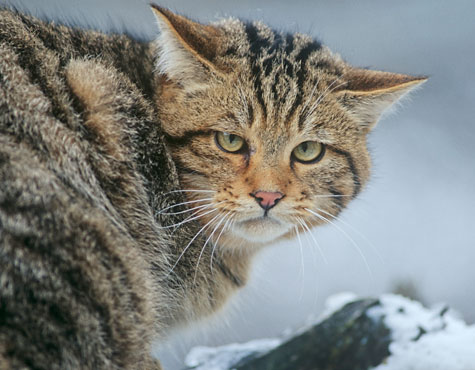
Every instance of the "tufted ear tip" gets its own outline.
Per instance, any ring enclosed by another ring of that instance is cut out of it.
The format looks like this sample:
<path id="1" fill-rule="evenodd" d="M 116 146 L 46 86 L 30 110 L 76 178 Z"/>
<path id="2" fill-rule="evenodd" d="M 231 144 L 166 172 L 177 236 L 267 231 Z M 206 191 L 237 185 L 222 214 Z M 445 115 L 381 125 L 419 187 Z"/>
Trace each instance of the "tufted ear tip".
<path id="1" fill-rule="evenodd" d="M 178 15 L 174 13 L 170 10 L 164 7 L 158 5 L 154 3 L 149 3 L 150 7 L 156 18 L 159 22 L 161 21 L 166 22 L 170 24 L 172 19 L 175 17 L 178 17 Z"/>
<path id="2" fill-rule="evenodd" d="M 220 72 L 215 63 L 221 40 L 221 31 L 216 27 L 209 25 L 204 25 L 198 22 L 193 21 L 181 15 L 175 13 L 165 8 L 152 3 L 151 8 L 157 21 L 160 32 L 157 42 L 159 53 L 157 63 L 158 71 L 171 79 L 181 83 L 196 86 L 204 82 L 211 73 L 219 74 Z"/>
<path id="3" fill-rule="evenodd" d="M 149 4 L 149 5 L 152 9 L 152 11 L 162 13 L 165 8 L 162 7 L 152 2 L 150 3 Z"/>
<path id="4" fill-rule="evenodd" d="M 160 6 L 156 4 L 151 2 L 150 4 L 149 2 L 149 5 L 154 13 L 160 13 L 160 14 L 162 13 L 162 9 L 165 9 Z"/>
<path id="5" fill-rule="evenodd" d="M 426 81 L 429 77 L 425 76 L 414 76 L 402 74 L 378 71 L 356 68 L 352 68 L 346 72 L 345 77 L 347 81 L 345 88 L 345 90 L 349 90 L 354 92 L 376 94 L 379 92 L 386 92 L 399 90 L 411 86 L 416 86 Z"/>
<path id="6" fill-rule="evenodd" d="M 416 76 L 354 68 L 350 67 L 346 72 L 344 76 L 346 83 L 344 87 L 337 93 L 341 102 L 346 108 L 367 131 L 371 130 L 376 124 L 382 113 L 407 94 L 419 87 L 428 80 L 428 76 Z"/>

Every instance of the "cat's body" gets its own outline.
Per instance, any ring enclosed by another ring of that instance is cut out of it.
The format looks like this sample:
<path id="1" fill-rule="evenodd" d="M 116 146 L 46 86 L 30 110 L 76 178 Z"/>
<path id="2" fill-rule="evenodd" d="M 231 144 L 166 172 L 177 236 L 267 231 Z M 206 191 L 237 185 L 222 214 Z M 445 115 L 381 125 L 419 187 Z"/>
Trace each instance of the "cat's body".
<path id="1" fill-rule="evenodd" d="M 198 25 L 157 7 L 155 11 L 162 29 L 157 69 L 156 45 L 136 41 L 126 36 L 109 35 L 52 25 L 5 10 L 0 10 L 0 368 L 64 369 L 71 368 L 152 368 L 160 366 L 149 355 L 152 336 L 163 336 L 172 327 L 208 315 L 220 308 L 229 294 L 245 283 L 252 254 L 275 239 L 293 236 L 297 228 L 320 224 L 323 218 L 306 219 L 301 215 L 293 215 L 296 225 L 286 223 L 277 212 L 288 204 L 302 212 L 312 208 L 309 192 L 321 194 L 321 207 L 334 216 L 356 195 L 368 177 L 369 167 L 365 136 L 383 108 L 421 80 L 399 75 L 367 75 L 346 81 L 346 90 L 340 82 L 357 73 L 319 44 L 303 36 L 279 35 L 260 25 L 250 25 L 232 19 L 214 27 Z M 325 167 L 308 172 L 309 164 L 282 161 L 281 154 L 291 158 L 301 130 L 308 133 L 309 117 L 318 113 L 318 132 L 311 137 L 326 145 Z M 216 149 L 214 131 L 245 137 L 247 153 Z M 341 95 L 326 104 L 318 104 L 334 89 Z M 378 99 L 374 114 L 368 107 L 368 98 Z M 186 213 L 207 199 L 212 204 Z M 351 125 L 360 115 L 365 123 Z M 181 201 L 190 202 L 184 207 L 173 207 Z M 295 120 L 299 129 L 288 129 Z M 325 127 L 325 121 L 332 121 L 333 127 Z M 320 183 L 311 182 L 318 175 Z"/>
<path id="2" fill-rule="evenodd" d="M 171 229 L 159 229 L 156 211 L 182 199 L 181 193 L 163 194 L 179 189 L 176 172 L 162 141 L 161 129 L 152 100 L 154 93 L 153 60 L 151 46 L 136 42 L 125 36 L 108 36 L 47 25 L 27 17 L 2 11 L 0 29 L 2 42 L 0 50 L 2 87 L 1 91 L 0 142 L 1 163 L 0 212 L 1 267 L 0 278 L 0 357 L 1 369 L 7 358 L 16 359 L 35 368 L 66 368 L 65 364 L 55 367 L 51 361 L 62 357 L 71 361 L 70 367 L 100 368 L 110 364 L 121 368 L 148 358 L 151 327 L 164 327 L 181 318 L 192 303 L 184 301 L 183 296 L 191 296 L 184 281 L 173 274 L 165 279 L 182 246 L 197 231 L 187 224 L 171 237 Z M 192 253 L 183 256 L 175 270 L 188 269 L 193 272 Z M 214 270 L 214 281 L 225 279 L 226 266 Z M 235 282 L 219 282 L 230 289 Z M 209 293 L 210 304 L 214 304 L 212 288 Z M 208 293 L 200 301 L 206 306 Z M 177 318 L 165 318 L 171 311 Z M 166 219 L 180 220 L 179 215 Z"/>

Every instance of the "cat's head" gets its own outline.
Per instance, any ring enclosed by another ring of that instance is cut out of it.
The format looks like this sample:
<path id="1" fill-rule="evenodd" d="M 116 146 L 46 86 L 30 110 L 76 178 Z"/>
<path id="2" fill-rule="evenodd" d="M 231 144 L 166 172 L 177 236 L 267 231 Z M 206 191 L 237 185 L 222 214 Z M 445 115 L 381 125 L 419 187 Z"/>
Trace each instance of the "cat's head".
<path id="1" fill-rule="evenodd" d="M 360 69 L 350 66 L 318 42 L 303 34 L 284 34 L 276 32 L 261 23 L 245 23 L 235 19 L 228 19 L 213 25 L 203 25 L 158 7 L 153 7 L 161 30 L 158 42 L 158 72 L 163 76 L 159 107 L 163 127 L 188 200 L 189 217 L 196 217 L 202 224 L 204 233 L 215 241 L 220 238 L 225 246 L 245 248 L 249 245 L 261 245 L 332 220 L 360 191 L 369 178 L 370 162 L 365 137 L 375 125 L 382 112 L 406 93 L 423 82 L 425 78 Z"/>

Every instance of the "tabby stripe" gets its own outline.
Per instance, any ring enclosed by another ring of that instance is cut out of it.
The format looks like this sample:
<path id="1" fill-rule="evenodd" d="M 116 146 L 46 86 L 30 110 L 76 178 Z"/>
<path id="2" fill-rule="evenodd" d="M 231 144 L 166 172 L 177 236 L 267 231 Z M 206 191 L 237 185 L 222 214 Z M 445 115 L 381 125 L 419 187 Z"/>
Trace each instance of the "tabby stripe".
<path id="1" fill-rule="evenodd" d="M 353 159 L 350 153 L 346 151 L 333 147 L 327 146 L 327 150 L 328 149 L 335 153 L 344 157 L 345 158 L 352 173 L 354 188 L 353 187 L 352 199 L 353 199 L 358 195 L 361 190 L 361 184 L 359 180 L 359 175 L 357 170 Z"/>
<path id="2" fill-rule="evenodd" d="M 317 63 L 312 65 L 312 69 L 320 69 L 328 71 L 333 70 L 334 70 L 333 66 L 327 61 L 318 61 Z M 299 118 L 298 127 L 303 130 L 304 123 L 308 117 L 305 113 L 311 109 L 312 104 L 308 104 L 310 105 L 307 105 L 305 111 L 302 111 Z M 321 101 L 323 95 L 318 95 L 313 97 L 317 99 Z M 336 76 L 341 76 L 341 72 L 336 71 Z M 325 93 L 325 94 L 329 94 L 333 89 L 329 90 L 331 91 Z M 315 85 L 319 83 L 318 78 L 316 83 L 315 81 Z M 336 77 L 337 80 L 340 77 Z M 338 88 L 338 85 L 334 86 Z"/>
<path id="3" fill-rule="evenodd" d="M 209 163 L 213 163 L 217 158 L 217 157 L 216 153 L 200 147 L 197 148 L 192 145 L 190 145 L 185 149 L 193 153 L 191 154 L 195 156 L 198 158 L 203 159 L 207 162 Z"/>
<path id="4" fill-rule="evenodd" d="M 337 204 L 338 207 L 337 214 L 333 215 L 336 217 L 342 210 L 344 206 L 344 201 L 343 194 L 339 191 L 332 185 L 333 186 L 330 186 L 328 190 L 331 194 L 335 196 L 331 198 L 333 202 Z"/>
<path id="5" fill-rule="evenodd" d="M 249 45 L 249 50 L 252 55 L 252 59 L 256 60 L 261 53 L 264 48 L 269 47 L 269 40 L 259 37 L 256 27 L 250 23 L 245 24 L 245 32 L 246 32 Z M 263 96 L 262 83 L 261 79 L 262 71 L 260 67 L 254 62 L 251 69 L 254 80 L 254 87 L 256 94 L 257 99 L 262 108 L 264 119 L 267 117 L 267 108 L 264 101 Z"/>
<path id="6" fill-rule="evenodd" d="M 290 33 L 288 33 L 285 38 L 286 46 L 284 52 L 288 55 L 292 52 L 294 47 L 293 43 L 293 39 L 294 39 L 292 34 Z"/>
<path id="7" fill-rule="evenodd" d="M 277 103 L 281 103 L 282 99 L 280 96 L 280 98 L 278 97 L 277 86 L 279 82 L 279 78 L 277 78 L 277 74 L 275 77 L 274 75 L 274 82 L 271 88 L 272 94 L 272 100 L 273 100 L 275 105 L 278 106 L 279 104 Z"/>
<path id="8" fill-rule="evenodd" d="M 256 28 L 252 23 L 245 23 L 245 30 L 249 44 L 250 49 L 250 53 L 257 56 L 262 53 L 262 50 L 268 48 L 270 44 L 269 40 L 261 37 L 258 34 L 257 26 Z"/>
<path id="9" fill-rule="evenodd" d="M 38 238 L 36 235 L 30 236 L 24 236 L 12 232 L 8 234 L 11 239 L 11 245 L 17 250 L 21 250 L 23 254 L 27 255 L 28 259 L 22 261 L 30 266 L 37 261 L 41 260 L 44 265 L 43 268 L 49 271 L 54 271 L 54 278 L 57 282 L 70 288 L 71 298 L 74 298 L 73 304 L 73 308 L 77 311 L 79 307 L 86 307 L 87 313 L 99 317 L 98 321 L 101 333 L 108 346 L 112 346 L 114 340 L 118 340 L 114 336 L 110 325 L 105 324 L 111 321 L 110 311 L 110 307 L 100 303 L 95 291 L 91 289 L 92 282 L 87 279 L 87 275 L 77 263 L 73 263 L 67 268 L 65 257 L 56 252 L 60 248 L 50 248 L 51 244 L 59 241 L 55 240 L 51 243 L 46 243 Z M 29 307 L 38 305 L 38 301 L 36 301 L 35 293 L 41 294 L 45 284 L 48 284 L 52 279 L 51 277 L 37 285 L 34 292 L 27 294 L 23 293 L 26 299 L 33 304 L 28 304 Z M 61 245 L 68 248 L 68 253 L 75 250 L 69 248 L 74 243 L 69 243 L 75 237 L 72 237 L 62 241 Z M 24 274 L 16 274 L 16 269 L 10 271 L 11 278 L 19 277 L 19 280 L 25 280 Z M 95 256 L 97 261 L 107 261 L 109 256 L 105 257 L 101 255 L 100 257 Z M 82 257 L 73 252 L 71 256 L 76 261 Z M 96 248 L 95 251 L 101 253 L 103 249 Z M 49 303 L 56 303 L 53 299 Z M 27 276 L 27 277 L 30 281 L 32 277 Z M 128 280 L 123 282 L 128 285 Z M 84 313 L 80 316 L 84 319 Z"/>
<path id="10" fill-rule="evenodd" d="M 274 99 L 276 105 L 278 105 L 282 106 L 288 99 L 288 95 L 291 91 L 290 87 L 287 90 L 287 94 L 281 93 L 283 94 L 278 94 L 277 91 L 277 86 L 279 82 L 279 78 L 274 78 L 274 82 L 272 86 L 273 99 Z M 290 79 L 294 79 L 295 77 L 295 73 L 294 68 L 291 62 L 286 58 L 284 58 L 282 62 L 284 66 L 284 72 L 286 76 Z"/>
<path id="11" fill-rule="evenodd" d="M 233 46 L 230 47 L 226 50 L 224 54 L 225 56 L 236 55 L 238 51 L 237 47 Z"/>
<path id="12" fill-rule="evenodd" d="M 283 48 L 283 58 L 282 62 L 284 67 L 284 74 L 290 79 L 295 79 L 295 74 L 294 67 L 292 63 L 288 58 L 289 54 L 293 51 L 293 37 L 290 33 L 285 36 L 285 40 L 282 40 L 282 36 L 279 35 L 279 40 L 282 46 L 285 45 L 285 48 Z M 287 100 L 287 94 L 280 94 L 280 97 L 277 91 L 277 85 L 280 81 L 276 78 L 274 78 L 274 82 L 272 88 L 273 98 L 277 105 L 282 106 Z M 288 89 L 288 93 L 290 93 L 290 89 Z"/>
<path id="13" fill-rule="evenodd" d="M 269 76 L 272 70 L 272 64 L 274 60 L 275 56 L 273 55 L 268 55 L 262 62 L 262 67 L 264 72 L 264 76 L 267 77 Z"/>
<path id="14" fill-rule="evenodd" d="M 247 102 L 248 114 L 248 119 L 249 127 L 251 127 L 254 121 L 254 109 L 252 105 L 252 102 Z"/>
<path id="15" fill-rule="evenodd" d="M 294 76 L 294 68 L 292 64 L 289 60 L 288 58 L 284 58 L 283 61 L 285 74 L 293 78 Z"/>
<path id="16" fill-rule="evenodd" d="M 193 131 L 185 131 L 184 135 L 179 136 L 175 136 L 167 134 L 163 134 L 168 143 L 174 145 L 184 145 L 189 144 L 189 142 L 198 136 L 205 136 L 211 134 L 212 130 L 197 130 Z"/>
<path id="17" fill-rule="evenodd" d="M 203 172 L 193 169 L 187 167 L 181 162 L 177 160 L 175 161 L 175 165 L 178 171 L 184 174 L 195 175 L 196 175 L 208 178 L 210 176 Z"/>
<path id="18" fill-rule="evenodd" d="M 280 34 L 274 34 L 274 40 L 269 49 L 265 51 L 267 52 L 267 58 L 262 61 L 262 65 L 264 70 L 264 75 L 267 77 L 270 73 L 272 69 L 272 63 L 275 58 L 275 53 L 279 47 L 280 46 L 282 45 L 282 38 Z"/>
<path id="19" fill-rule="evenodd" d="M 303 85 L 305 81 L 306 75 L 306 71 L 305 66 L 310 55 L 315 51 L 321 49 L 322 45 L 316 41 L 311 41 L 306 46 L 301 49 L 296 57 L 296 61 L 300 61 L 300 68 L 297 73 L 297 84 L 298 92 L 296 97 L 290 109 L 286 119 L 287 121 L 291 118 L 298 106 L 302 103 L 303 93 Z"/>
<path id="20" fill-rule="evenodd" d="M 221 261 L 217 260 L 216 263 L 222 273 L 233 283 L 238 287 L 239 287 L 243 286 L 243 282 L 235 275 L 231 272 L 229 268 Z"/>
<path id="21" fill-rule="evenodd" d="M 254 88 L 256 92 L 256 96 L 258 101 L 261 106 L 264 118 L 265 120 L 267 116 L 267 108 L 263 98 L 262 83 L 260 79 L 260 74 L 261 72 L 259 66 L 255 65 L 252 68 L 252 74 L 254 77 Z"/>

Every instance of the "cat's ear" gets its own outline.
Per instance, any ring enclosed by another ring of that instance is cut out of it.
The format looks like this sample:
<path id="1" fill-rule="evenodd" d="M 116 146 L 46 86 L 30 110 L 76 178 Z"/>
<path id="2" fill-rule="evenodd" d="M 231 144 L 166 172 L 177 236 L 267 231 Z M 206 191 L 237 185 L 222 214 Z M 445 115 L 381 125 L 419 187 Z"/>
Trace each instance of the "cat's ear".
<path id="1" fill-rule="evenodd" d="M 365 130 L 370 131 L 376 124 L 382 113 L 405 95 L 426 81 L 428 77 L 416 77 L 407 75 L 384 72 L 363 69 L 351 68 L 345 72 L 343 77 L 346 82 L 342 90 L 337 92 L 338 99 L 363 127 Z"/>
<path id="2" fill-rule="evenodd" d="M 202 24 L 192 21 L 185 17 L 174 13 L 167 9 L 152 4 L 151 6 L 154 13 L 160 29 L 160 34 L 157 40 L 159 53 L 158 58 L 157 65 L 159 73 L 166 75 L 170 79 L 182 84 L 191 85 L 202 84 L 212 73 L 220 75 L 220 71 L 214 63 L 220 43 L 221 31 L 216 27 Z"/>

